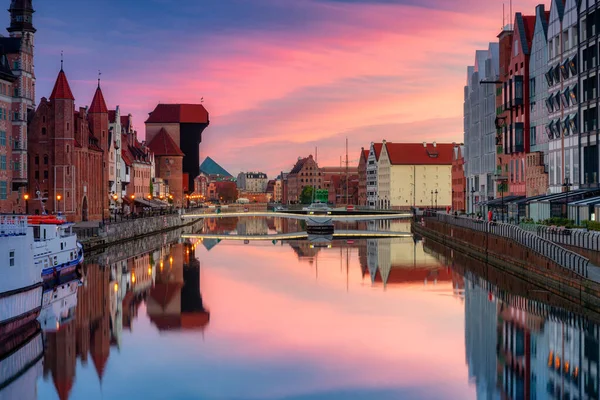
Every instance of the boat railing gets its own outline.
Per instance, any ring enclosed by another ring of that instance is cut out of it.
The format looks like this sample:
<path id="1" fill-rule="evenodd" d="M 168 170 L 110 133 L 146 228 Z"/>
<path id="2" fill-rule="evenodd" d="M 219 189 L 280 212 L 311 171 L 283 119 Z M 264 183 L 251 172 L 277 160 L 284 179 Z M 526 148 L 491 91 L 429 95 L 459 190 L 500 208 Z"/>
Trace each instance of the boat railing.
<path id="1" fill-rule="evenodd" d="M 0 237 L 23 236 L 27 234 L 27 217 L 18 215 L 10 215 L 8 216 L 4 215 L 0 217 Z"/>

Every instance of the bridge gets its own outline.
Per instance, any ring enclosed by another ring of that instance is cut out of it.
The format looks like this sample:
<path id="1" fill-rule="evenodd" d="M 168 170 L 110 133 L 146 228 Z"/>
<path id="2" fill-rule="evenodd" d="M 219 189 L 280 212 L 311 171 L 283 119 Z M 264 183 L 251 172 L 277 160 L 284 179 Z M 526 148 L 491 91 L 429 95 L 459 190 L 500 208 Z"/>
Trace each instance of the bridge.
<path id="1" fill-rule="evenodd" d="M 227 240 L 250 241 L 294 240 L 305 239 L 314 236 L 304 232 L 294 232 L 292 233 L 284 233 L 260 235 L 248 235 L 226 234 L 184 234 L 180 236 L 185 239 L 214 239 Z M 412 233 L 404 232 L 376 231 L 361 230 L 339 230 L 328 236 L 339 239 L 352 238 L 360 238 L 364 239 L 371 238 L 399 238 L 412 237 Z"/>
<path id="2" fill-rule="evenodd" d="M 387 220 L 395 220 L 408 219 L 412 217 L 412 214 L 408 213 L 369 214 L 355 215 L 353 211 L 346 215 L 324 215 L 284 212 L 272 212 L 267 211 L 263 212 L 242 212 L 220 213 L 195 213 L 183 214 L 181 218 L 188 219 L 228 218 L 245 217 L 273 217 L 306 220 L 312 217 L 327 217 L 334 221 L 364 221 Z"/>

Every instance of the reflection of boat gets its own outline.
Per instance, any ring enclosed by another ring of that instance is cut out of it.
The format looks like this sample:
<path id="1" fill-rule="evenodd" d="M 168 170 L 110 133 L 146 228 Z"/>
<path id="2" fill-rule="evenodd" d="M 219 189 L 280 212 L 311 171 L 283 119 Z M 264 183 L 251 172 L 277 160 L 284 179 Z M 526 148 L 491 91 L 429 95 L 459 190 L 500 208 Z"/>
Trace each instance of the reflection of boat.
<path id="1" fill-rule="evenodd" d="M 73 272 L 77 266 L 83 262 L 83 249 L 81 244 L 77 240 L 77 236 L 72 231 L 73 223 L 67 223 L 65 218 L 61 216 L 36 215 L 28 217 L 28 223 L 33 233 L 33 242 L 32 246 L 34 262 L 42 272 L 42 278 L 48 279 L 56 275 Z"/>
<path id="2" fill-rule="evenodd" d="M 326 215 L 331 214 L 331 208 L 325 203 L 319 202 L 315 202 L 311 204 L 307 207 L 303 207 L 303 211 L 307 211 L 309 214 L 314 215 Z"/>
<path id="3" fill-rule="evenodd" d="M 38 318 L 44 331 L 54 331 L 59 329 L 61 325 L 66 323 L 74 318 L 75 314 L 75 309 L 77 305 L 77 290 L 81 280 L 75 277 L 66 283 L 60 283 L 48 290 L 44 291 L 43 295 L 42 310 Z"/>
<path id="4" fill-rule="evenodd" d="M 42 375 L 43 341 L 41 331 L 39 325 L 35 320 L 24 326 L 18 335 L 13 335 L 0 342 L 0 399 L 33 399 L 37 398 L 37 379 Z"/>
<path id="5" fill-rule="evenodd" d="M 32 250 L 34 245 L 33 230 L 27 227 L 27 218 L 23 216 L 0 216 L 0 253 L 4 258 L 0 265 L 0 325 L 0 344 L 4 337 L 28 323 L 36 319 L 40 312 L 42 300 L 42 280 L 39 268 L 34 264 Z"/>

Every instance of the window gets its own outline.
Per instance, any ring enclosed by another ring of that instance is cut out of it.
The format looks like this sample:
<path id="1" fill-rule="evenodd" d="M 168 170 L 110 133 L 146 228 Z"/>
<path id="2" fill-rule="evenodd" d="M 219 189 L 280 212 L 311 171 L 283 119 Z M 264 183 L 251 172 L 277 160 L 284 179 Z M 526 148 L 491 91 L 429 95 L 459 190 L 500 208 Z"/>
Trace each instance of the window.
<path id="1" fill-rule="evenodd" d="M 20 171 L 21 169 L 21 165 L 19 161 L 14 161 L 13 166 L 13 170 L 16 171 Z"/>
<path id="2" fill-rule="evenodd" d="M 44 173 L 44 179 L 48 179 L 48 170 L 45 170 Z"/>
<path id="3" fill-rule="evenodd" d="M 18 112 L 14 112 L 13 119 L 15 121 L 20 121 L 20 113 Z"/>
<path id="4" fill-rule="evenodd" d="M 14 61 L 13 64 L 13 70 L 18 70 L 19 68 L 19 61 Z"/>
<path id="5" fill-rule="evenodd" d="M 34 174 L 35 179 L 39 179 L 39 171 L 35 171 Z"/>
<path id="6" fill-rule="evenodd" d="M 11 267 L 15 266 L 15 250 L 13 249 L 9 251 L 9 266 L 11 266 Z"/>
<path id="7" fill-rule="evenodd" d="M 0 200 L 6 200 L 7 198 L 7 181 L 0 181 Z"/>
<path id="8" fill-rule="evenodd" d="M 48 165 L 48 155 L 44 155 L 44 165 Z"/>
<path id="9" fill-rule="evenodd" d="M 6 155 L 0 155 L 0 170 L 6 170 L 7 166 L 6 164 L 7 158 L 6 160 Z"/>
<path id="10" fill-rule="evenodd" d="M 535 144 L 536 146 L 536 127 L 531 127 L 530 130 L 530 145 L 534 146 Z"/>
<path id="11" fill-rule="evenodd" d="M 0 131 L 0 146 L 6 146 L 6 132 L 4 131 Z"/>
<path id="12" fill-rule="evenodd" d="M 519 41 L 517 40 L 514 41 L 514 47 L 513 45 L 514 51 L 514 56 L 518 56 L 519 54 Z"/>
<path id="13" fill-rule="evenodd" d="M 535 88 L 536 84 L 535 76 L 534 78 L 530 78 L 530 97 L 535 97 L 536 87 Z"/>
<path id="14" fill-rule="evenodd" d="M 36 155 L 34 161 L 35 159 L 34 163 L 35 161 L 35 165 L 39 165 L 39 156 Z"/>
<path id="15" fill-rule="evenodd" d="M 46 135 L 46 129 L 44 126 L 41 130 L 41 134 L 44 135 Z"/>

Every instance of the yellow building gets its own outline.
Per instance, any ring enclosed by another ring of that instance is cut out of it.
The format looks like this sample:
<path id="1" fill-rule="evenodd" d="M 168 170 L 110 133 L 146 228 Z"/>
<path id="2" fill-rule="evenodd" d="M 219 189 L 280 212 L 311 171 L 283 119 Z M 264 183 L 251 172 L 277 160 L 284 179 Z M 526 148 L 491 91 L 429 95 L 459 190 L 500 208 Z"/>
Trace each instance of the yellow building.
<path id="1" fill-rule="evenodd" d="M 378 164 L 378 197 L 383 208 L 406 209 L 414 206 L 422 208 L 427 207 L 436 207 L 441 209 L 451 206 L 452 192 L 452 181 L 451 176 L 453 144 L 419 143 L 394 143 L 383 141 L 383 146 Z"/>

